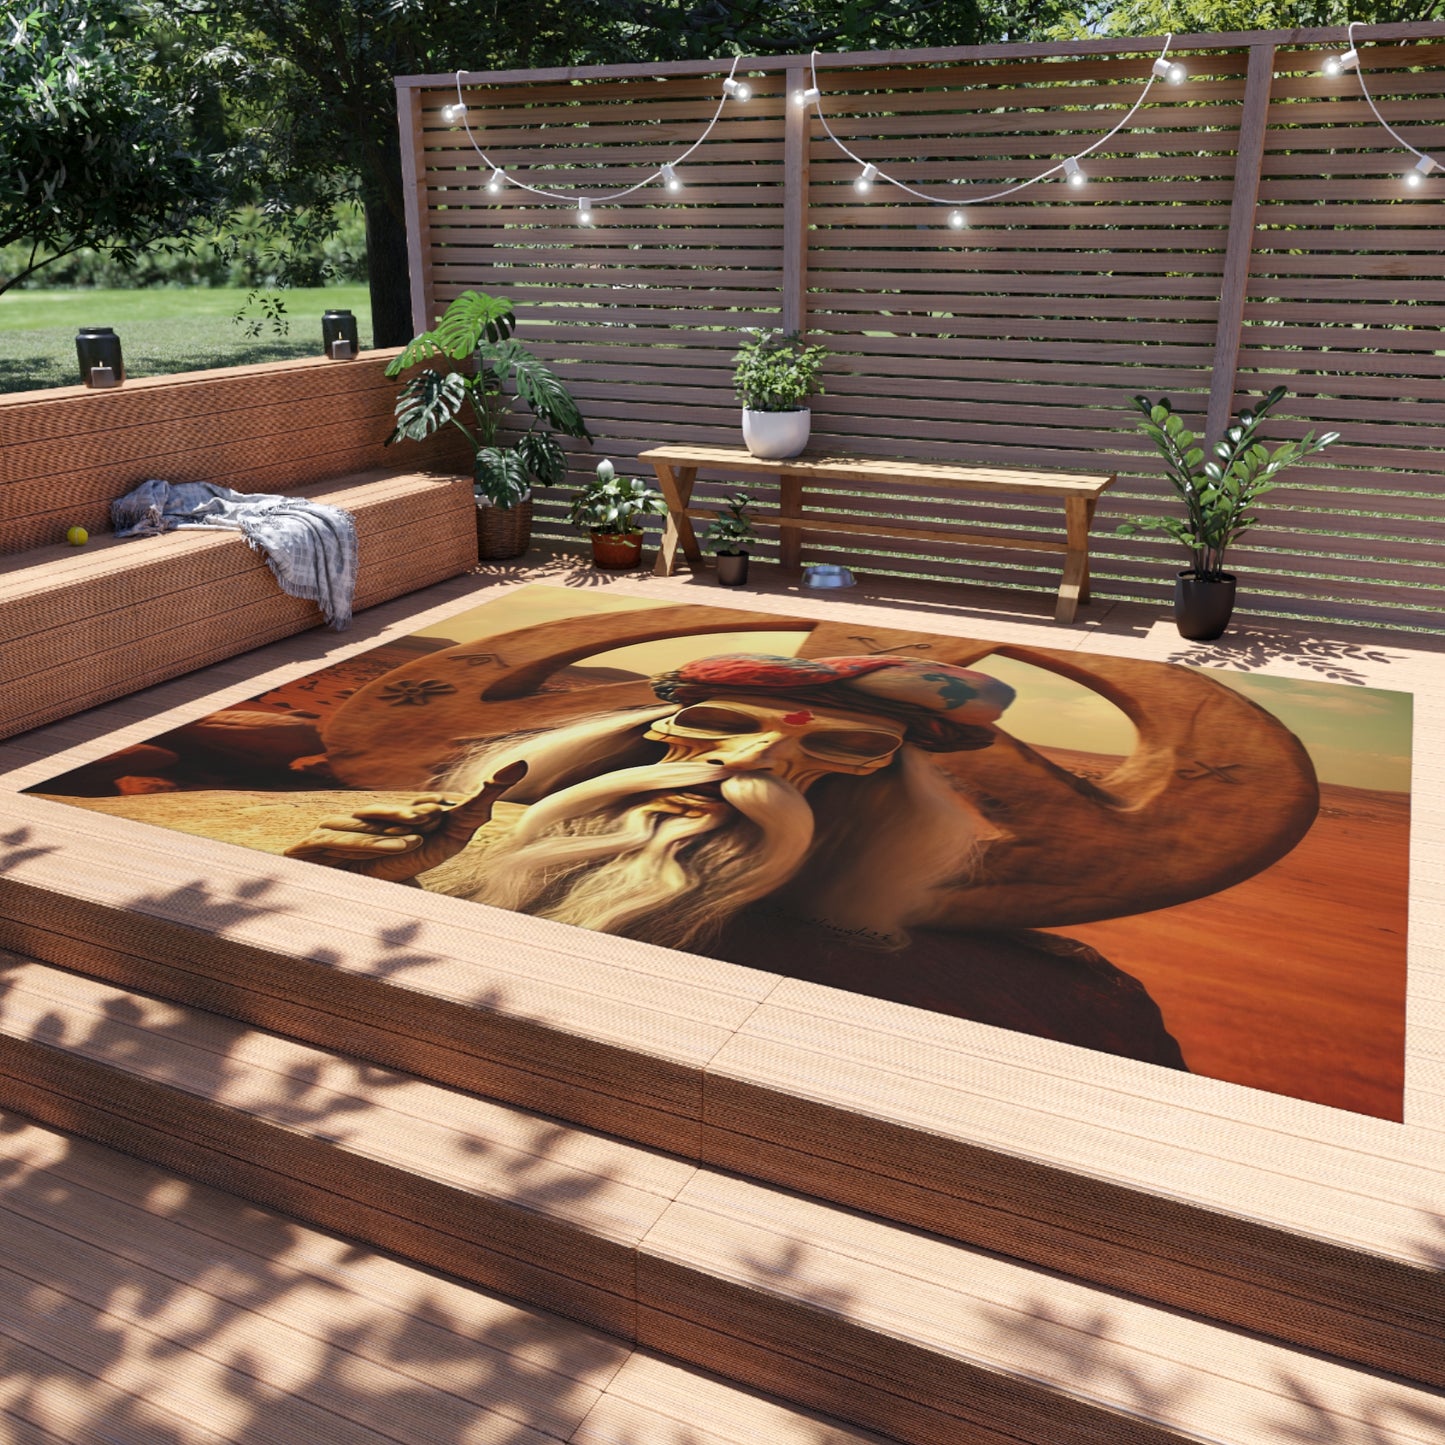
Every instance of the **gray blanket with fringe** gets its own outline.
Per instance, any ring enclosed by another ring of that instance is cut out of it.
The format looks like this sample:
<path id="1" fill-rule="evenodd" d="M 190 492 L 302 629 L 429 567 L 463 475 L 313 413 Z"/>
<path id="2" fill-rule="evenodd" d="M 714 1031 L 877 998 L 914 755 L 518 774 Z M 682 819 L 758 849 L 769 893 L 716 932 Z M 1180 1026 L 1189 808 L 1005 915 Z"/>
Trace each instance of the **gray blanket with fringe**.
<path id="1" fill-rule="evenodd" d="M 242 494 L 208 482 L 174 484 L 150 479 L 111 504 L 111 516 L 116 535 L 122 538 L 157 535 L 182 527 L 203 526 L 239 530 L 250 547 L 261 552 L 281 588 L 288 594 L 316 602 L 329 624 L 339 632 L 350 624 L 357 571 L 358 547 L 354 520 L 343 510 L 301 498 L 269 494 Z"/>

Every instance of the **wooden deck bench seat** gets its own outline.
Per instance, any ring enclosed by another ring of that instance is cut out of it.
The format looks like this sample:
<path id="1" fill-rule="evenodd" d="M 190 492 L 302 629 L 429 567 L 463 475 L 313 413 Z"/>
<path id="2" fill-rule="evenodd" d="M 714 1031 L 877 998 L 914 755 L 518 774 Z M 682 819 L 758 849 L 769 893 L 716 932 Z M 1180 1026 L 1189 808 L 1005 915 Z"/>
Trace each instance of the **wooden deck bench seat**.
<path id="1" fill-rule="evenodd" d="M 9 736 L 323 623 L 318 606 L 282 593 L 263 558 L 237 532 L 188 528 L 157 537 L 124 540 L 103 534 L 81 549 L 57 544 L 0 557 L 0 737 Z M 469 570 L 476 560 L 475 509 L 470 482 L 460 477 L 376 470 L 339 477 L 287 490 L 347 510 L 355 521 L 360 542 L 356 611 Z"/>
<path id="2" fill-rule="evenodd" d="M 692 491 L 699 469 L 736 477 L 768 473 L 779 478 L 781 500 L 777 514 L 761 513 L 756 522 L 781 529 L 780 560 L 785 569 L 797 571 L 803 531 L 815 531 L 1057 552 L 1065 556 L 1054 619 L 1073 622 L 1079 603 L 1089 598 L 1088 535 L 1098 497 L 1116 479 L 1111 475 L 957 466 L 933 461 L 832 454 L 805 454 L 789 459 L 762 460 L 741 449 L 706 446 L 667 445 L 640 453 L 639 461 L 653 464 L 669 512 L 656 570 L 662 576 L 676 571 L 678 548 L 693 567 L 701 565 L 701 552 L 691 523 L 695 519 L 712 519 L 717 510 L 690 506 Z M 810 484 L 822 491 L 847 483 L 915 488 L 932 498 L 968 492 L 1063 502 L 1065 527 L 1063 537 L 966 530 L 952 524 L 899 526 L 880 519 L 804 512 L 803 486 Z"/>

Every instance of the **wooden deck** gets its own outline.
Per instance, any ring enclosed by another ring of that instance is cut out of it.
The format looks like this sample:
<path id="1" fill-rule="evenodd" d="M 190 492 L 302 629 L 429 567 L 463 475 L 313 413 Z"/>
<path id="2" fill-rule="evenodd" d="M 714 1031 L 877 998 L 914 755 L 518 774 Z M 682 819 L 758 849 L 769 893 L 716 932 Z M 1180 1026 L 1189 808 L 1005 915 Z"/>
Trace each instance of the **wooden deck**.
<path id="1" fill-rule="evenodd" d="M 10 1121 L 0 1203 L 17 1219 L 4 1265 L 16 1272 L 0 1430 L 17 1440 L 427 1440 L 654 1445 L 888 1439 L 934 1445 L 1199 1440 L 1265 1445 L 1285 1440 L 1431 1445 L 1445 1435 L 1445 920 L 1442 659 L 1429 640 L 1241 623 L 1221 647 L 1187 646 L 1157 613 L 1101 603 L 1071 632 L 1048 621 L 1049 598 L 880 582 L 821 598 L 776 575 L 733 597 L 703 578 L 608 577 L 561 558 L 450 582 L 364 614 L 345 637 L 308 633 L 0 745 L 6 823 L 0 841 L 0 1106 L 45 1126 Z M 1314 680 L 1331 674 L 1416 695 L 1406 1122 L 1398 1124 L 414 891 L 13 794 L 62 771 L 532 581 L 616 589 L 621 596 L 837 618 L 884 639 L 901 629 L 1227 666 Z M 136 1208 L 180 1233 L 146 1235 Z"/>

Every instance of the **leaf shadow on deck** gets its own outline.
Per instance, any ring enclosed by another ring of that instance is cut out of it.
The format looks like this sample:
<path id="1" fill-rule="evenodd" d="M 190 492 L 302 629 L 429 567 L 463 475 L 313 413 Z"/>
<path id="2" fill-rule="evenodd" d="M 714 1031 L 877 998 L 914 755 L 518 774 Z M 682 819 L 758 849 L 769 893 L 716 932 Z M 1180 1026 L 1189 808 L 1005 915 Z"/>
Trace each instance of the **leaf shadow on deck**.
<path id="1" fill-rule="evenodd" d="M 1217 1418 L 1220 1397 L 1199 1398 L 1205 1381 L 1196 1371 L 1212 1366 L 1208 1356 L 1189 1357 L 1190 1370 L 1181 1362 L 1190 1348 L 1187 1333 L 1171 1344 L 1140 1337 L 1137 1323 L 1109 1306 L 1110 1291 L 1100 1291 L 1086 1309 L 1062 1305 L 1043 1292 L 1019 1312 L 994 1311 L 993 1343 L 1032 1361 L 1068 1386 L 1105 1400 L 1130 1421 L 1162 1422 L 1160 1439 L 1199 1438 L 1192 1432 L 1208 1425 L 1210 1439 L 1274 1445 L 1408 1445 L 1445 1438 L 1445 1391 L 1335 1360 L 1325 1354 L 1276 1341 L 1243 1329 L 1231 1329 L 1231 1340 L 1245 1345 L 1255 1340 L 1265 1367 L 1243 1372 L 1223 1359 L 1215 1367 L 1224 1379 L 1248 1378 L 1257 1388 L 1234 1396 L 1234 1419 Z M 1311 1361 L 1320 1361 L 1334 1378 L 1327 1388 L 1308 1376 Z M 1188 1322 L 1190 1314 L 1158 1305 L 1161 1315 Z"/>
<path id="2" fill-rule="evenodd" d="M 713 1445 L 727 1437 L 690 1422 L 740 1399 L 769 1414 L 766 1398 L 634 1347 L 629 1341 L 492 1292 L 479 1251 L 458 1240 L 470 1279 L 457 1278 L 364 1241 L 394 1205 L 382 1195 L 357 1199 L 355 1232 L 345 1218 L 351 1192 L 325 1200 L 324 1180 L 281 1195 L 286 1214 L 255 1183 L 277 1161 L 244 1133 L 217 1136 L 187 1169 L 187 1140 L 168 1116 L 151 1119 L 121 1085 L 88 1093 L 81 1104 L 32 1080 L 9 1054 L 0 1071 L 0 1440 L 88 1445 L 292 1445 L 316 1439 L 339 1445 Z M 268 1096 L 268 1120 L 344 1148 L 372 1104 L 406 1092 L 412 1077 L 353 1055 L 316 1056 L 257 1038 L 251 1023 L 158 1000 L 153 969 L 148 990 L 128 977 L 123 953 L 94 947 L 82 972 L 41 975 L 25 957 L 0 953 L 0 1017 L 11 1037 L 112 1070 L 116 1081 L 140 1078 L 228 1102 L 243 1113 L 258 1089 Z M 613 1182 L 562 1159 L 575 1127 L 532 1113 L 521 1153 L 462 1129 L 457 1152 L 487 1164 L 494 1189 L 521 1213 L 564 1216 Z M 261 876 L 225 892 L 201 878 L 137 896 L 136 912 L 174 916 L 180 903 L 201 944 L 271 911 L 272 883 Z M 792 1409 L 770 1445 L 843 1445 L 872 1437 Z M 430 962 L 412 924 L 377 929 L 379 979 Z M 160 1166 L 123 1151 L 150 1127 L 159 1132 Z M 334 1214 L 340 1200 L 342 1233 L 309 1221 L 307 1190 Z M 802 1257 L 757 1263 L 770 1276 L 817 1274 Z M 22 866 L 31 839 L 9 834 L 0 867 Z M 444 1253 L 459 1226 L 455 1215 L 439 1226 Z M 393 1237 L 406 1249 L 416 1235 L 404 1222 Z M 476 1242 L 491 1244 L 482 1210 Z M 500 986 L 480 1006 L 502 1003 Z"/>

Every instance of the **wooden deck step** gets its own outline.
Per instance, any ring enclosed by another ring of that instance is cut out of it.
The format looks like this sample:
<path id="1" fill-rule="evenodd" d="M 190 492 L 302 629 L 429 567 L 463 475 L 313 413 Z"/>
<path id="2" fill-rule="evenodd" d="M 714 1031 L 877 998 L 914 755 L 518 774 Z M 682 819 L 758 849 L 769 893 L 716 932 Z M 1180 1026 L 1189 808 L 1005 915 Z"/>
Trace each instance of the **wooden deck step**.
<path id="1" fill-rule="evenodd" d="M 888 1445 L 882 1437 L 838 1424 L 541 1311 L 513 1303 L 92 1143 L 4 1115 L 0 1120 L 0 1434 L 8 1445 L 297 1445 L 556 1445 Z"/>
<path id="2" fill-rule="evenodd" d="M 1156 1445 L 1200 1438 L 1226 1445 L 1274 1445 L 1284 1439 L 1349 1439 L 1368 1424 L 1374 1445 L 1433 1445 L 1445 1428 L 1445 1395 L 1040 1270 L 975 1248 L 340 1055 L 36 962 L 13 957 L 0 977 L 0 1104 L 484 1286 L 593 1324 L 682 1363 L 912 1445 Z"/>
<path id="3" fill-rule="evenodd" d="M 1030 1041 L 1032 1065 L 1019 1067 L 1017 1034 L 512 914 L 25 796 L 14 796 L 0 860 L 0 946 L 271 1031 L 927 1231 L 1356 1363 L 1445 1388 L 1445 1297 L 1436 1226 L 1445 1180 L 1445 1136 L 1134 1063 L 1084 1051 Z M 294 794 L 298 837 L 314 814 Z"/>

